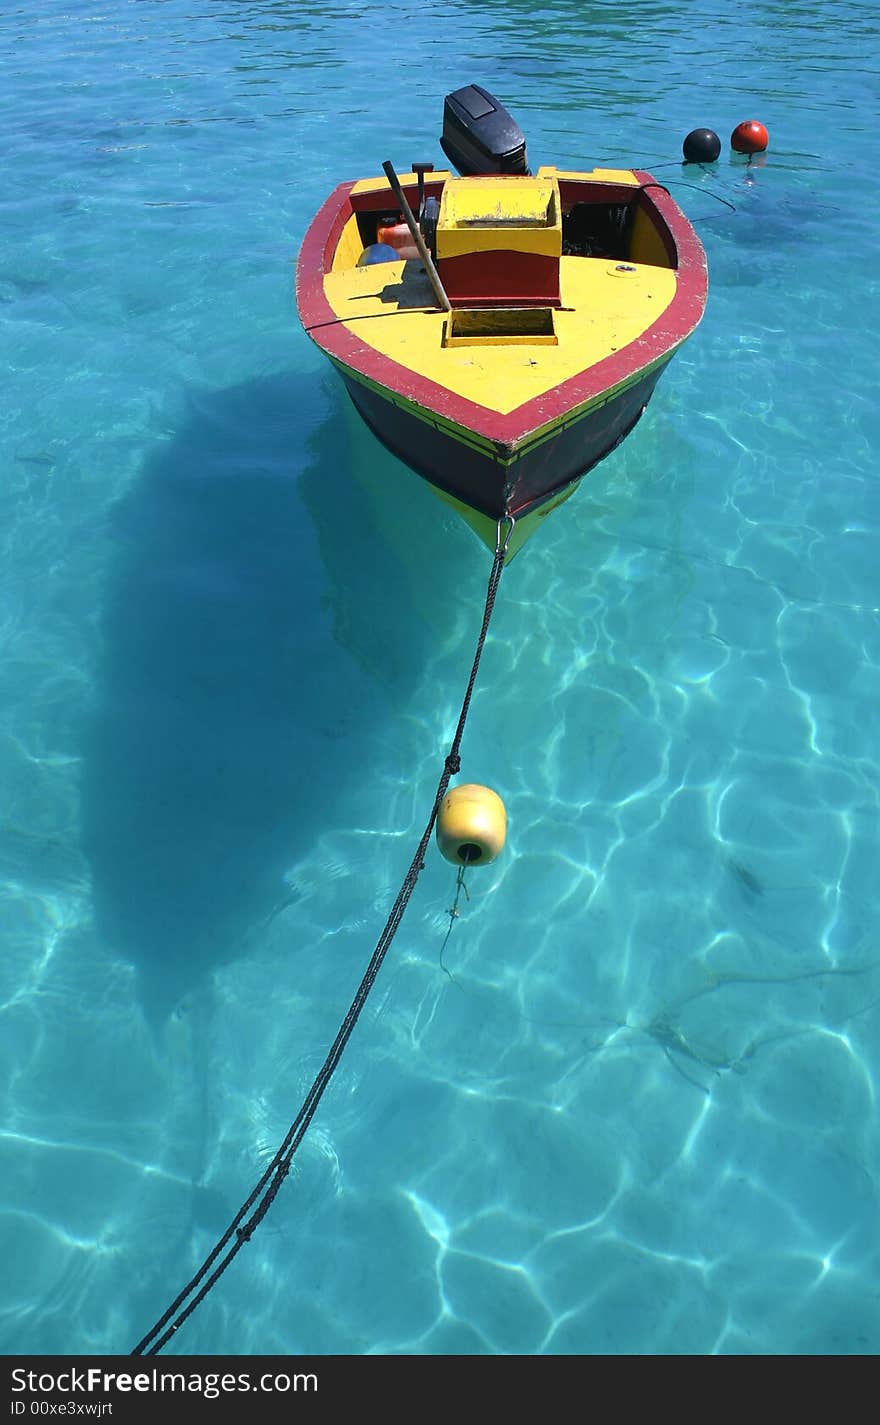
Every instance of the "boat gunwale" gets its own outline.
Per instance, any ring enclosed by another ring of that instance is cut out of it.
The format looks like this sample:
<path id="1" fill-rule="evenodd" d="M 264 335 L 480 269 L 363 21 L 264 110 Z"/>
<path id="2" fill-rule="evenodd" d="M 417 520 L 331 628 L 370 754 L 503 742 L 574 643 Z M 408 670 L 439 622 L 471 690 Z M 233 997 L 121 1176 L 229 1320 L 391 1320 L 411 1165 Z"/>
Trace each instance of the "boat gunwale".
<path id="1" fill-rule="evenodd" d="M 667 308 L 633 341 L 541 395 L 531 398 L 507 414 L 495 412 L 454 392 L 404 366 L 359 339 L 336 314 L 327 299 L 323 284 L 345 225 L 352 214 L 351 193 L 358 180 L 344 181 L 329 195 L 309 225 L 300 248 L 296 270 L 297 306 L 305 330 L 327 355 L 395 397 L 466 430 L 512 455 L 524 444 L 532 444 L 541 433 L 613 391 L 672 353 L 696 328 L 705 310 L 708 282 L 705 252 L 690 222 L 665 187 L 646 170 L 631 169 L 638 186 L 633 188 L 634 201 L 649 205 L 659 218 L 658 231 L 664 242 L 671 241 L 677 254 L 675 295 Z"/>

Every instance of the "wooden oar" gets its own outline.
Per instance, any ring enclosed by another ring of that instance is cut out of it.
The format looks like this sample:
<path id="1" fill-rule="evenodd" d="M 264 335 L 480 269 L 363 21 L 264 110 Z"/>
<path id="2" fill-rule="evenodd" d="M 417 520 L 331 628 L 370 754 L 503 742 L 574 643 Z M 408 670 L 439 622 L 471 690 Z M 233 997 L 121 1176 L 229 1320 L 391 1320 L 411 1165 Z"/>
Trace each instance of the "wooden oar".
<path id="1" fill-rule="evenodd" d="M 417 223 L 414 217 L 395 171 L 390 161 L 385 161 L 382 166 L 397 200 L 432 286 L 439 306 L 442 310 L 451 311 L 451 305 Z"/>

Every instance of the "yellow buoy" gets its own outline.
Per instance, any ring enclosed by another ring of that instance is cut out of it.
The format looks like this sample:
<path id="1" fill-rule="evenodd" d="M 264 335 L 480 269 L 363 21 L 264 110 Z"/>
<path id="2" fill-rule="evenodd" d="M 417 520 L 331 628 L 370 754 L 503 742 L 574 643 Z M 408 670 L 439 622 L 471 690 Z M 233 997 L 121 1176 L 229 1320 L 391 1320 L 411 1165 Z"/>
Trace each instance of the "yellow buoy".
<path id="1" fill-rule="evenodd" d="M 490 788 L 476 784 L 464 784 L 451 789 L 444 798 L 437 818 L 437 842 L 442 855 L 449 861 L 458 865 L 483 865 L 494 861 L 503 849 L 506 833 L 506 811 L 501 798 Z"/>

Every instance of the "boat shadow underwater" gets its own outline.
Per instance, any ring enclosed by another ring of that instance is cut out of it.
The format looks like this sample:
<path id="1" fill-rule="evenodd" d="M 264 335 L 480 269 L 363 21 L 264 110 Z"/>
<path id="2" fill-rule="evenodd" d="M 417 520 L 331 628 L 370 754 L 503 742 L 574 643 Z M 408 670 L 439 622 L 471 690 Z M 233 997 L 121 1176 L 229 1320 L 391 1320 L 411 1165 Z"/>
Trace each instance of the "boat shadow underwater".
<path id="1" fill-rule="evenodd" d="M 418 678 L 439 608 L 424 573 L 439 556 L 444 531 L 424 521 L 425 493 L 400 483 L 388 545 L 380 503 L 351 474 L 343 398 L 304 375 L 286 374 L 188 398 L 186 416 L 170 439 L 149 457 L 138 480 L 110 515 L 119 551 L 108 585 L 102 620 L 103 646 L 85 751 L 82 790 L 83 843 L 91 868 L 97 929 L 110 955 L 134 965 L 143 1017 L 155 1030 L 221 967 L 241 957 L 248 937 L 291 888 L 284 876 L 343 812 L 347 784 L 368 776 L 377 736 Z M 394 463 L 364 432 L 358 459 L 374 466 L 373 478 L 395 480 Z M 406 546 L 418 551 L 417 561 L 399 557 Z M 401 521 L 414 523 L 401 541 Z"/>

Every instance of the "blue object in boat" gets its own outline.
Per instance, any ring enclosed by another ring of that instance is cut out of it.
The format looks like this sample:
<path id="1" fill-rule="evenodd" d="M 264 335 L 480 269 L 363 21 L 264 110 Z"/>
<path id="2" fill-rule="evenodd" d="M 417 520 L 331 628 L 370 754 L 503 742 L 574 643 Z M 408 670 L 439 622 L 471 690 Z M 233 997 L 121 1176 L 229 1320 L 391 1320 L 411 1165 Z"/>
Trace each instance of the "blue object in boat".
<path id="1" fill-rule="evenodd" d="M 394 247 L 386 243 L 374 243 L 364 249 L 357 263 L 357 267 L 364 267 L 380 263 L 400 260 L 400 255 Z"/>

